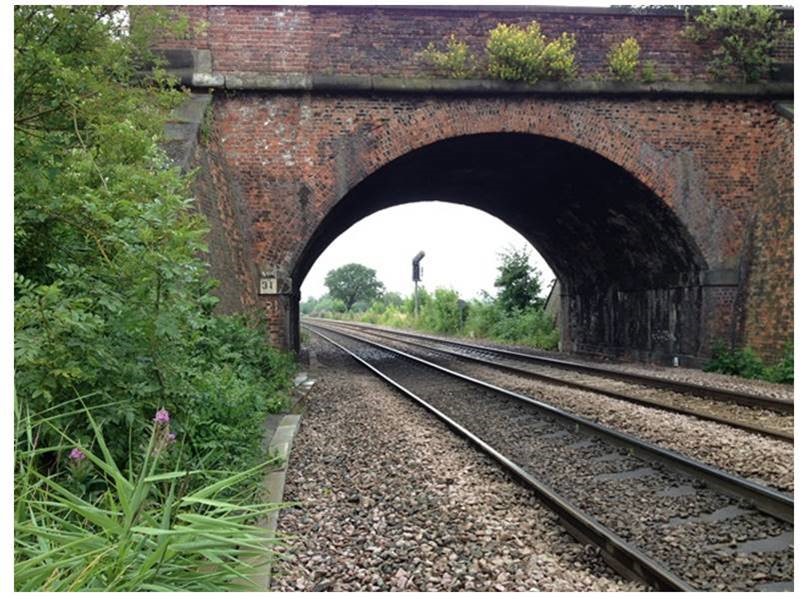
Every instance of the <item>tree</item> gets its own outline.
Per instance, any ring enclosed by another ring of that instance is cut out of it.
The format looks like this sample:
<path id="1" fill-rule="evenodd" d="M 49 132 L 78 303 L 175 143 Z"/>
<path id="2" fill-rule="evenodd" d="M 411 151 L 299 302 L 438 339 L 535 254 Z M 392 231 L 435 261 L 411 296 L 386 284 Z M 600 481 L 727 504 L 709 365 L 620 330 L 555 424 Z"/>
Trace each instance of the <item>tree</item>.
<path id="1" fill-rule="evenodd" d="M 330 271 L 326 276 L 325 283 L 329 290 L 329 295 L 344 302 L 347 310 L 351 309 L 356 302 L 361 301 L 370 302 L 383 293 L 384 287 L 382 283 L 377 280 L 375 270 L 356 263 L 351 263 Z"/>
<path id="2" fill-rule="evenodd" d="M 517 250 L 512 248 L 500 255 L 501 263 L 498 268 L 499 274 L 494 284 L 499 288 L 497 300 L 503 309 L 508 313 L 518 310 L 525 310 L 536 306 L 541 292 L 541 284 L 538 271 L 530 265 L 527 249 Z"/>

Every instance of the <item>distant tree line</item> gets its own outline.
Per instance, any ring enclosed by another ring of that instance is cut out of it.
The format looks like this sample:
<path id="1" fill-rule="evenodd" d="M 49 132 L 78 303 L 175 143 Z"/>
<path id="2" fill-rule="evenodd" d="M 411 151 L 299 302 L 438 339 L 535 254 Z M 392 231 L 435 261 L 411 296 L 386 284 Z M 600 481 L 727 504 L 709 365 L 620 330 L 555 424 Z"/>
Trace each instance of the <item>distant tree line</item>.
<path id="1" fill-rule="evenodd" d="M 557 347 L 559 335 L 553 318 L 545 313 L 539 272 L 529 263 L 527 251 L 511 249 L 501 254 L 495 286 L 497 291 L 494 296 L 484 292 L 481 297 L 465 301 L 452 289 L 437 288 L 432 293 L 423 288 L 419 290 L 419 315 L 415 314 L 415 298 L 386 290 L 378 279 L 374 270 L 359 264 L 348 264 L 329 272 L 324 280 L 329 292 L 319 298 L 309 297 L 300 307 L 302 314 L 352 320 L 390 326 L 525 344 L 544 349 L 553 349 Z"/>

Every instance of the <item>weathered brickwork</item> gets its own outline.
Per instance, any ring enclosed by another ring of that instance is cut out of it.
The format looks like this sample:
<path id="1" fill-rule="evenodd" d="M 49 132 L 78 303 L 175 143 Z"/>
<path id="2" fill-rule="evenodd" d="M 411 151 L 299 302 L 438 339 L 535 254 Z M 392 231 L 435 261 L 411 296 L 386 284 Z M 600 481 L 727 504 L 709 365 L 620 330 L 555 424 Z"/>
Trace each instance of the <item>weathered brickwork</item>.
<path id="1" fill-rule="evenodd" d="M 756 196 L 757 207 L 750 232 L 748 279 L 746 286 L 746 312 L 742 342 L 756 349 L 763 355 L 770 358 L 778 354 L 782 342 L 793 341 L 794 288 L 794 220 L 793 123 L 783 118 L 779 118 L 767 130 L 769 145 L 763 161 L 759 187 Z"/>
<path id="2" fill-rule="evenodd" d="M 791 154 L 770 156 L 769 133 L 784 126 L 769 101 L 731 100 L 566 99 L 562 101 L 524 97 L 438 97 L 241 93 L 214 100 L 215 132 L 231 170 L 231 179 L 242 192 L 249 216 L 251 241 L 247 263 L 275 265 L 304 278 L 298 264 L 311 237 L 315 235 L 322 220 L 347 193 L 370 174 L 402 155 L 441 140 L 479 133 L 517 132 L 557 138 L 591 150 L 625 169 L 661 198 L 680 220 L 711 270 L 735 270 L 741 262 L 746 229 L 766 206 L 758 203 L 758 197 L 777 198 L 783 205 L 792 199 L 765 190 L 767 172 L 778 159 L 791 165 Z M 735 287 L 706 287 L 701 298 L 704 331 L 698 353 L 708 350 L 711 338 L 734 339 Z M 747 311 L 763 321 L 763 312 L 790 308 L 791 287 L 780 283 L 777 289 L 782 295 L 762 310 L 755 301 Z M 787 335 L 786 319 L 776 319 L 764 328 L 769 337 Z M 791 180 L 784 170 L 777 175 L 779 181 Z M 752 252 L 768 252 L 753 245 Z"/>
<path id="3" fill-rule="evenodd" d="M 194 182 L 193 191 L 200 209 L 207 219 L 210 227 L 207 239 L 213 277 L 219 282 L 215 292 L 220 300 L 216 309 L 223 313 L 234 313 L 246 311 L 256 306 L 257 294 L 255 272 L 249 266 L 250 231 L 251 227 L 249 217 L 245 212 L 245 204 L 236 179 L 229 170 L 215 135 L 207 133 L 210 138 L 197 146 L 193 162 L 198 170 Z"/>
<path id="4" fill-rule="evenodd" d="M 753 347 L 773 359 L 793 333 L 793 125 L 775 111 L 773 99 L 752 96 L 591 93 L 545 94 L 324 91 L 310 91 L 216 91 L 207 141 L 194 154 L 200 171 L 196 191 L 212 224 L 210 243 L 215 276 L 221 280 L 222 310 L 231 311 L 257 306 L 267 313 L 271 338 L 280 345 L 296 345 L 299 286 L 321 250 L 356 221 L 380 209 L 409 201 L 436 198 L 468 204 L 494 214 L 521 232 L 543 254 L 562 282 L 563 349 L 659 361 L 678 355 L 687 363 L 702 363 L 717 340 Z M 677 79 L 705 79 L 709 54 L 676 34 L 685 23 L 680 16 L 526 10 L 306 7 L 199 6 L 188 9 L 195 38 L 167 41 L 163 48 L 209 50 L 213 73 L 380 75 L 410 77 L 428 74 L 414 55 L 424 46 L 454 31 L 480 49 L 488 29 L 500 21 L 524 23 L 537 18 L 550 36 L 567 30 L 577 33 L 582 78 L 599 72 L 610 43 L 635 34 L 646 57 Z M 258 296 L 258 272 L 275 269 L 293 281 L 287 294 Z M 777 51 L 786 60 L 787 46 Z"/>
<path id="5" fill-rule="evenodd" d="M 678 80 L 700 80 L 709 78 L 707 67 L 713 48 L 696 44 L 679 35 L 686 24 L 684 14 L 670 11 L 666 14 L 629 14 L 627 10 L 597 11 L 532 7 L 464 9 L 454 6 L 441 9 L 415 7 L 277 6 L 183 6 L 178 8 L 188 17 L 196 36 L 176 42 L 164 42 L 167 47 L 207 49 L 213 53 L 213 70 L 222 73 L 244 72 L 259 73 L 318 73 L 409 77 L 428 74 L 428 68 L 417 55 L 430 42 L 441 43 L 453 32 L 479 55 L 483 55 L 488 31 L 500 23 L 527 24 L 536 19 L 550 38 L 565 32 L 577 34 L 576 52 L 580 78 L 607 73 L 606 56 L 611 46 L 628 37 L 635 37 L 641 48 L 641 59 L 655 62 L 658 76 Z M 780 44 L 776 57 L 783 62 L 793 62 L 793 41 Z"/>

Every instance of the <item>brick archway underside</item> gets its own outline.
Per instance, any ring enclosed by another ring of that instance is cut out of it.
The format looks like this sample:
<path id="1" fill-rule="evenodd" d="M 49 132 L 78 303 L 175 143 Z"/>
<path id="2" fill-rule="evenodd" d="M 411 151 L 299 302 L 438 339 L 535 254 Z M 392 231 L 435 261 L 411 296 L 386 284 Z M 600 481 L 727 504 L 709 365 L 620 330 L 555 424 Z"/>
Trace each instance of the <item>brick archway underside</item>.
<path id="1" fill-rule="evenodd" d="M 438 200 L 473 206 L 499 218 L 526 237 L 550 264 L 563 284 L 566 344 L 578 350 L 600 351 L 608 347 L 631 353 L 695 355 L 698 350 L 701 303 L 699 277 L 707 262 L 678 218 L 657 195 L 623 168 L 589 150 L 564 141 L 536 135 L 513 133 L 492 133 L 461 136 L 433 143 L 390 161 L 357 184 L 326 214 L 297 261 L 291 276 L 298 286 L 324 248 L 354 223 L 383 208 L 415 201 Z"/>

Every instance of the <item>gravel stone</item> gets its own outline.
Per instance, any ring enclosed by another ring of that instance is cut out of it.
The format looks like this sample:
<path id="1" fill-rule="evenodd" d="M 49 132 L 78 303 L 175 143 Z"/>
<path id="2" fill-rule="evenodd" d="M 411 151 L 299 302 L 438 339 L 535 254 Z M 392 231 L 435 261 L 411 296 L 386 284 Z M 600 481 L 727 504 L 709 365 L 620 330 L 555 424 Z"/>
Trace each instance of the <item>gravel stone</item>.
<path id="1" fill-rule="evenodd" d="M 726 425 L 636 404 L 591 392 L 572 389 L 532 379 L 525 376 L 501 371 L 489 366 L 481 365 L 384 338 L 381 343 L 400 349 L 456 371 L 525 395 L 638 437 L 757 482 L 787 492 L 794 491 L 794 447 L 791 443 L 766 437 Z M 793 428 L 793 417 L 778 417 L 790 419 Z M 669 391 L 669 395 L 679 395 Z"/>
<path id="2" fill-rule="evenodd" d="M 717 387 L 727 390 L 747 392 L 781 399 L 794 400 L 794 390 L 793 385 L 774 383 L 718 373 L 707 372 L 697 369 L 666 366 L 633 362 L 614 362 L 608 359 L 595 359 L 554 351 L 546 351 L 526 346 L 506 344 L 466 337 L 456 337 L 428 334 L 429 337 L 479 344 L 494 348 L 504 349 L 576 362 L 580 364 L 597 366 L 627 373 L 644 374 L 661 377 L 668 380 L 692 383 Z M 394 330 L 382 327 L 375 327 L 382 331 L 394 332 Z M 422 335 L 422 331 L 399 330 Z M 363 326 L 372 327 L 364 323 L 359 323 Z"/>
<path id="3" fill-rule="evenodd" d="M 749 589 L 761 584 L 788 583 L 793 572 L 793 548 L 742 549 L 742 561 L 732 568 L 717 543 L 743 538 L 756 540 L 779 534 L 792 535 L 793 527 L 770 518 L 743 503 L 716 492 L 661 465 L 634 458 L 599 439 L 577 432 L 531 405 L 432 370 L 409 360 L 336 334 L 329 334 L 344 345 L 486 441 L 627 540 L 642 547 L 663 547 L 657 554 L 679 575 L 701 589 Z M 712 529 L 707 546 L 702 546 L 700 531 L 702 527 Z"/>
<path id="4" fill-rule="evenodd" d="M 420 407 L 387 386 L 332 346 L 311 336 L 311 370 L 317 380 L 291 454 L 285 493 L 286 500 L 296 505 L 281 512 L 278 532 L 287 539 L 271 584 L 278 591 L 492 591 L 643 591 L 643 585 L 624 580 L 605 564 L 594 548 L 578 543 L 563 530 L 555 516 L 538 502 L 533 494 L 511 481 L 497 466 Z"/>

